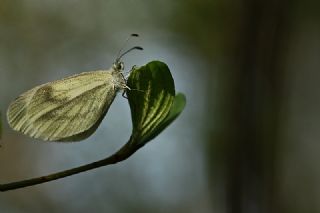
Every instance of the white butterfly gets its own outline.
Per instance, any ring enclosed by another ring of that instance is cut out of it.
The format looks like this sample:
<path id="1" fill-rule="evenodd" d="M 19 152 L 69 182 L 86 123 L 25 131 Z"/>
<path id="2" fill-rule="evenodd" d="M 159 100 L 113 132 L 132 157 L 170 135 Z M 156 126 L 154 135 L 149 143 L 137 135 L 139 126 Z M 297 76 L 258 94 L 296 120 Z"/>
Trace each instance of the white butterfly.
<path id="1" fill-rule="evenodd" d="M 104 70 L 85 72 L 38 86 L 22 94 L 14 101 L 10 105 L 7 112 L 7 117 L 9 125 L 15 130 L 32 137 L 48 141 L 78 141 L 89 137 L 97 128 L 106 114 L 118 91 L 124 89 L 128 89 L 123 73 L 124 65 L 119 59 L 125 54 L 134 49 L 143 49 L 140 47 L 133 47 L 118 57 L 112 67 L 108 70 Z"/>

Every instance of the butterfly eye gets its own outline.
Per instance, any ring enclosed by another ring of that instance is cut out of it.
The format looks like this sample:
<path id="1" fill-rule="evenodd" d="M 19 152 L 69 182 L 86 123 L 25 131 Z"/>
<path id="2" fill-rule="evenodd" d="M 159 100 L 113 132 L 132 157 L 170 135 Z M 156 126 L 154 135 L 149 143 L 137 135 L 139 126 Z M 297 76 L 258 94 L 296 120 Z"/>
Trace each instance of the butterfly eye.
<path id="1" fill-rule="evenodd" d="M 124 68 L 124 63 L 122 62 L 115 62 L 113 65 L 113 67 L 115 70 L 122 71 Z"/>
<path id="2" fill-rule="evenodd" d="M 124 63 L 123 62 L 119 62 L 117 65 L 117 69 L 119 70 L 123 70 L 124 68 Z"/>

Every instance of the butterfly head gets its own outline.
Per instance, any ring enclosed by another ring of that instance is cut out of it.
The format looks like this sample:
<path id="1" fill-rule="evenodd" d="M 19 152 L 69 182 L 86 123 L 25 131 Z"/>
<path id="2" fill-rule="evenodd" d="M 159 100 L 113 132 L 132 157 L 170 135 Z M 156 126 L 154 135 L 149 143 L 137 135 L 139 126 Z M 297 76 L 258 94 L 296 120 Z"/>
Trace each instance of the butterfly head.
<path id="1" fill-rule="evenodd" d="M 122 72 L 124 69 L 124 63 L 121 61 L 117 59 L 113 64 L 113 69 L 119 72 Z"/>

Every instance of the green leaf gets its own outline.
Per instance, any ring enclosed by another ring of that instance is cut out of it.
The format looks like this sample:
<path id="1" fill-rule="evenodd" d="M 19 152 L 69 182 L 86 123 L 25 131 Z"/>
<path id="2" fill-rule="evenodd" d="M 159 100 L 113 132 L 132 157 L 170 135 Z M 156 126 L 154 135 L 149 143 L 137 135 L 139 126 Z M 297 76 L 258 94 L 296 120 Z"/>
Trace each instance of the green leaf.
<path id="1" fill-rule="evenodd" d="M 178 93 L 175 97 L 172 105 L 169 112 L 168 116 L 160 123 L 155 131 L 150 135 L 148 139 L 150 140 L 157 136 L 159 134 L 176 119 L 180 114 L 183 110 L 186 104 L 186 98 L 184 94 L 180 93 Z"/>
<path id="2" fill-rule="evenodd" d="M 165 63 L 158 61 L 153 61 L 139 68 L 134 68 L 129 76 L 127 84 L 132 89 L 127 92 L 127 94 L 131 112 L 133 127 L 131 138 L 132 143 L 136 143 L 140 145 L 143 145 L 155 137 L 171 123 L 182 111 L 185 105 L 185 99 L 184 95 L 180 94 L 176 97 L 175 94 L 174 81 L 168 67 Z"/>

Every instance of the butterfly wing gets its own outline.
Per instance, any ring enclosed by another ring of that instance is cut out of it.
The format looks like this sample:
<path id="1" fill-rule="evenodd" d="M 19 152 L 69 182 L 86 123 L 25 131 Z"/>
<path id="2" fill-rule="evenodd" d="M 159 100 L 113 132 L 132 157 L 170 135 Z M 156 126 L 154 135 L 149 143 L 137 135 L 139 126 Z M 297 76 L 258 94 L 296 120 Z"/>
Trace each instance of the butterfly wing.
<path id="1" fill-rule="evenodd" d="M 86 72 L 60 80 L 38 86 L 20 95 L 9 107 L 7 114 L 9 125 L 14 129 L 34 138 L 51 141 L 74 141 L 81 140 L 88 137 L 96 130 L 106 113 L 116 94 L 117 89 L 114 85 L 114 80 L 110 71 L 93 71 L 91 72 Z"/>

